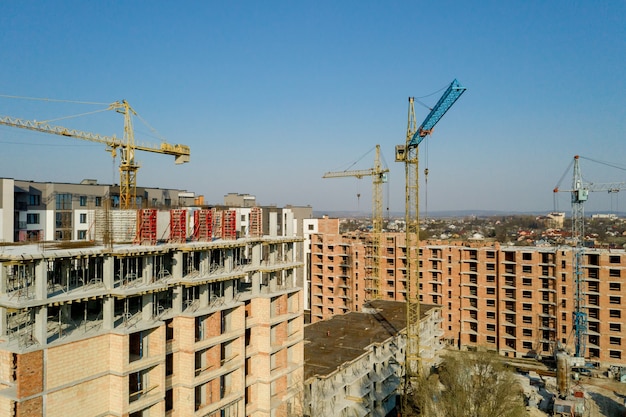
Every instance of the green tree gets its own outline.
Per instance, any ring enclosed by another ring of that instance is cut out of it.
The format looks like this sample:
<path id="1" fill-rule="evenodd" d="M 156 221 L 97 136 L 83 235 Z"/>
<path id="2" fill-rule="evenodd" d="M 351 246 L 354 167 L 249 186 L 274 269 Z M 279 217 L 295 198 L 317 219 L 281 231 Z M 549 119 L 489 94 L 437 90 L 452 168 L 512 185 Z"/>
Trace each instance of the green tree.
<path id="1" fill-rule="evenodd" d="M 526 415 L 522 391 L 518 384 L 512 371 L 508 369 L 497 354 L 482 352 L 474 353 L 460 352 L 456 354 L 446 356 L 442 365 L 437 372 L 428 377 L 421 377 L 413 397 L 414 408 L 420 411 L 420 415 L 439 417 L 521 417 Z"/>

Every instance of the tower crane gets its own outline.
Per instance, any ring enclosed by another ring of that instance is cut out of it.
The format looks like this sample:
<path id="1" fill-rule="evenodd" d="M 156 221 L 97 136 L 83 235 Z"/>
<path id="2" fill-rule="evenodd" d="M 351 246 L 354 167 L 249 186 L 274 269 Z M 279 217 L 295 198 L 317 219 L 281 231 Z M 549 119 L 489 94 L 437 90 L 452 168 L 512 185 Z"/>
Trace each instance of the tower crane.
<path id="1" fill-rule="evenodd" d="M 372 283 L 370 299 L 380 299 L 382 295 L 380 273 L 381 268 L 382 250 L 381 242 L 383 213 L 382 184 L 387 182 L 387 174 L 390 170 L 382 167 L 380 160 L 380 145 L 377 144 L 375 158 L 374 167 L 370 169 L 332 172 L 325 173 L 322 178 L 355 177 L 359 179 L 366 176 L 372 176 L 372 248 L 371 279 Z"/>
<path id="2" fill-rule="evenodd" d="M 584 204 L 588 199 L 589 192 L 616 192 L 626 188 L 626 182 L 602 183 L 592 183 L 584 182 L 579 164 L 580 156 L 576 155 L 568 167 L 566 174 L 573 165 L 572 189 L 568 190 L 561 190 L 558 183 L 552 192 L 570 192 L 572 208 L 572 239 L 575 245 L 573 251 L 574 283 L 574 306 L 573 319 L 575 343 L 575 357 L 584 359 L 586 352 L 587 318 L 585 299 L 585 280 L 583 276 L 584 240 L 585 236 L 584 225 Z"/>
<path id="3" fill-rule="evenodd" d="M 407 133 L 405 145 L 396 145 L 395 162 L 403 162 L 405 166 L 405 238 L 407 266 L 406 289 L 406 325 L 407 339 L 405 353 L 404 373 L 405 375 L 402 408 L 406 410 L 408 406 L 408 395 L 421 372 L 420 337 L 419 333 L 420 319 L 419 272 L 419 214 L 418 147 L 425 137 L 431 134 L 434 127 L 466 89 L 455 78 L 418 128 L 416 122 L 413 97 L 409 97 L 409 107 Z"/>
<path id="4" fill-rule="evenodd" d="M 163 142 L 159 145 L 149 144 L 136 145 L 132 123 L 132 116 L 137 114 L 125 99 L 109 105 L 108 110 L 113 110 L 124 115 L 124 134 L 122 139 L 112 136 L 106 136 L 47 124 L 31 120 L 25 120 L 8 116 L 0 115 L 0 124 L 12 127 L 27 129 L 39 132 L 52 134 L 100 143 L 106 145 L 106 150 L 110 152 L 115 159 L 119 147 L 120 153 L 120 209 L 127 209 L 135 207 L 136 201 L 136 175 L 140 166 L 135 162 L 135 150 L 144 151 L 169 155 L 174 155 L 176 164 L 189 163 L 190 155 L 190 148 L 186 145 Z"/>

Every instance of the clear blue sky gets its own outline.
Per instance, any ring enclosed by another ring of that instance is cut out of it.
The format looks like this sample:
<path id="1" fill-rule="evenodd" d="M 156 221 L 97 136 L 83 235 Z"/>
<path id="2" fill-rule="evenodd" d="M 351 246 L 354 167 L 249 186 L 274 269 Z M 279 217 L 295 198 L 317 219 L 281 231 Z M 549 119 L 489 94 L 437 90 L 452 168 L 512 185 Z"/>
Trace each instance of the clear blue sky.
<path id="1" fill-rule="evenodd" d="M 138 185 L 182 188 L 204 195 L 208 203 L 220 203 L 228 192 L 254 194 L 260 204 L 310 205 L 317 211 L 371 209 L 371 182 L 369 178 L 322 179 L 323 172 L 345 169 L 379 143 L 389 170 L 388 205 L 391 211 L 404 211 L 404 166 L 394 162 L 394 146 L 405 142 L 409 95 L 433 106 L 446 85 L 457 78 L 468 90 L 438 124 L 433 135 L 420 146 L 421 166 L 429 168 L 428 186 L 422 185 L 422 206 L 429 210 L 487 210 L 550 211 L 553 207 L 552 191 L 575 154 L 626 166 L 626 1 L 347 1 L 179 1 L 86 2 L 82 1 L 5 1 L 0 4 L 0 94 L 105 103 L 125 99 L 167 141 L 191 146 L 191 163 L 177 167 L 169 156 L 146 153 L 139 154 Z M 117 169 L 102 145 L 6 127 L 0 127 L 0 177 L 46 181 L 76 182 L 93 177 L 103 183 L 118 182 Z M 98 110 L 105 106 L 0 98 L 0 114 L 30 119 L 47 120 Z M 122 135 L 122 117 L 111 111 L 89 116 L 59 120 L 55 124 L 106 134 Z M 624 171 L 604 171 L 583 162 L 584 177 L 597 182 L 626 180 Z M 626 197 L 592 196 L 586 208 L 626 210 Z M 160 142 L 139 120 L 135 121 L 137 141 Z M 349 169 L 364 169 L 373 166 L 373 152 Z M 416 103 L 418 123 L 425 118 L 429 110 Z M 569 209 L 568 196 L 563 194 L 558 208 Z M 571 186 L 568 174 L 561 188 Z"/>

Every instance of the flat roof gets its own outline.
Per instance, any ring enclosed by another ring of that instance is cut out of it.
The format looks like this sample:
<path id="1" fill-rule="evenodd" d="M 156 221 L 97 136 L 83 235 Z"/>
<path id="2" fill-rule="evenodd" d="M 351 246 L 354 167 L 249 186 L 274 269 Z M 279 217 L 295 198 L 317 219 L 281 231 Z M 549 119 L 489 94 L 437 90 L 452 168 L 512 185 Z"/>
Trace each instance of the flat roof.
<path id="1" fill-rule="evenodd" d="M 373 344 L 381 343 L 404 330 L 406 326 L 406 303 L 398 301 L 376 300 L 368 303 L 369 308 L 364 308 L 364 312 L 352 312 L 342 315 L 338 315 L 326 320 L 307 325 L 304 329 L 304 355 L 305 359 L 304 370 L 304 379 L 306 380 L 316 375 L 321 376 L 328 376 L 337 370 L 340 365 L 352 361 L 366 353 L 366 348 Z M 440 306 L 421 304 L 420 312 L 422 320 L 430 310 Z"/>

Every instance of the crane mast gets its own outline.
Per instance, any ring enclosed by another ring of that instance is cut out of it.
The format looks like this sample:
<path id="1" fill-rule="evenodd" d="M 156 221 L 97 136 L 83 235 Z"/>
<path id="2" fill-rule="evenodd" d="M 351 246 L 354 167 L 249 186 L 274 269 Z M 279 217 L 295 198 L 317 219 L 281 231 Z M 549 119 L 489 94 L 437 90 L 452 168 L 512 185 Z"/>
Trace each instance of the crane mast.
<path id="1" fill-rule="evenodd" d="M 135 160 L 135 154 L 137 150 L 170 155 L 174 155 L 176 164 L 189 163 L 190 155 L 190 148 L 186 145 L 163 142 L 159 145 L 147 144 L 136 145 L 132 123 L 132 116 L 137 114 L 130 106 L 125 99 L 111 104 L 108 109 L 113 110 L 124 115 L 124 132 L 122 140 L 114 136 L 106 136 L 33 121 L 0 115 L 0 125 L 26 129 L 39 132 L 52 134 L 100 143 L 106 145 L 106 149 L 115 158 L 117 154 L 117 149 L 120 148 L 120 209 L 134 208 L 136 201 L 136 177 L 139 166 Z"/>
<path id="2" fill-rule="evenodd" d="M 124 99 L 121 103 L 117 102 L 110 106 L 119 113 L 124 114 L 124 138 L 123 143 L 126 145 L 121 148 L 120 163 L 120 207 L 125 208 L 130 208 L 134 206 L 136 201 L 136 177 L 139 166 L 135 161 L 135 147 L 134 132 L 132 126 L 132 121 L 131 114 L 136 115 L 135 111 L 130 106 Z"/>
<path id="3" fill-rule="evenodd" d="M 573 178 L 571 195 L 572 211 L 572 238 L 574 239 L 575 245 L 573 256 L 574 267 L 575 299 L 575 308 L 573 314 L 573 320 L 575 335 L 575 357 L 584 357 L 586 349 L 587 319 L 584 296 L 584 280 L 582 275 L 582 271 L 584 250 L 584 203 L 588 198 L 588 189 L 583 186 L 582 177 L 579 164 L 579 157 L 575 156 L 574 161 Z"/>
<path id="4" fill-rule="evenodd" d="M 352 177 L 361 178 L 367 176 L 372 176 L 372 237 L 371 254 L 367 259 L 371 261 L 369 265 L 371 285 L 370 286 L 370 299 L 380 299 L 382 294 L 380 276 L 382 253 L 382 248 L 381 244 L 383 213 L 382 184 L 387 181 L 386 175 L 390 170 L 382 167 L 380 160 L 380 145 L 377 144 L 375 158 L 374 167 L 366 170 L 359 170 L 332 172 L 325 173 L 322 178 L 329 178 Z"/>
<path id="5" fill-rule="evenodd" d="M 616 192 L 626 188 L 626 182 L 602 183 L 586 183 L 583 179 L 579 161 L 581 157 L 577 154 L 573 160 L 572 188 L 568 190 L 560 190 L 558 185 L 553 189 L 554 193 L 561 191 L 570 193 L 572 209 L 572 239 L 574 243 L 573 253 L 574 285 L 574 308 L 573 317 L 575 352 L 575 357 L 584 358 L 586 354 L 587 324 L 587 315 L 585 299 L 585 279 L 583 275 L 585 246 L 584 203 L 588 200 L 589 192 Z"/>
<path id="6" fill-rule="evenodd" d="M 403 162 L 405 166 L 405 237 L 407 270 L 406 283 L 406 325 L 407 339 L 405 351 L 404 376 L 404 393 L 402 403 L 403 410 L 408 410 L 408 398 L 416 378 L 420 375 L 422 366 L 420 350 L 420 323 L 419 256 L 419 161 L 418 146 L 424 138 L 432 133 L 434 127 L 466 89 L 455 79 L 448 87 L 421 125 L 417 128 L 414 106 L 414 98 L 409 98 L 408 124 L 405 144 L 396 146 L 395 162 Z"/>

